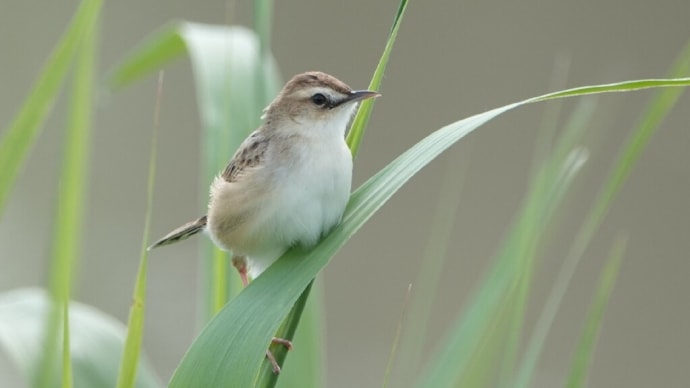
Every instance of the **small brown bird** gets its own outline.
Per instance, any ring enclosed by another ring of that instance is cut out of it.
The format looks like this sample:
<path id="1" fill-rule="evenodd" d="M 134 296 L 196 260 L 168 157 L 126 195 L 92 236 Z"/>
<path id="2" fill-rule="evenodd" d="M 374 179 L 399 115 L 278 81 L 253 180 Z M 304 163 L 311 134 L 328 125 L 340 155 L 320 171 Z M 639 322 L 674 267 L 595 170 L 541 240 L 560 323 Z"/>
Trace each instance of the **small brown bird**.
<path id="1" fill-rule="evenodd" d="M 353 91 L 349 86 L 332 76 L 321 72 L 306 72 L 293 77 L 264 111 L 263 124 L 243 142 L 227 166 L 211 184 L 208 214 L 179 227 L 150 246 L 148 250 L 185 239 L 205 230 L 217 246 L 233 253 L 232 263 L 238 271 L 244 285 L 258 276 L 292 245 L 311 246 L 339 223 L 350 195 L 352 171 L 352 155 L 345 141 L 345 132 L 360 100 L 381 96 L 378 92 L 366 90 Z M 276 373 L 281 371 L 269 350 L 267 355 Z M 274 341 L 291 348 L 291 342 L 274 337 Z"/>

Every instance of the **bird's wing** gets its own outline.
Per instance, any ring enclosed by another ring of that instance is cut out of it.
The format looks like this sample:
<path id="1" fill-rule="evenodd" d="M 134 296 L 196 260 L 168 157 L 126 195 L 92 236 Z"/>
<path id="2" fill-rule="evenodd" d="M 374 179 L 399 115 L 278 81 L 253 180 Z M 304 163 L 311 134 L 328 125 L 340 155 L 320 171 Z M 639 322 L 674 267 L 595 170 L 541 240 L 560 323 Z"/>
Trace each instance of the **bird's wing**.
<path id="1" fill-rule="evenodd" d="M 233 182 L 237 181 L 239 177 L 245 169 L 256 166 L 262 163 L 269 144 L 269 138 L 260 132 L 255 131 L 244 141 L 229 163 L 221 174 L 221 177 L 228 182 Z"/>

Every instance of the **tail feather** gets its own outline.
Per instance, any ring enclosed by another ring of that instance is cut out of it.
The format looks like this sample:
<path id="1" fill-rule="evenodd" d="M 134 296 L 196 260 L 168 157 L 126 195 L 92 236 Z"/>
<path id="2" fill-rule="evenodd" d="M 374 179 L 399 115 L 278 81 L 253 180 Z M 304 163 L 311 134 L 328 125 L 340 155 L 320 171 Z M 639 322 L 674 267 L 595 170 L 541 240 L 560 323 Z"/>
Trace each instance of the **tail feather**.
<path id="1" fill-rule="evenodd" d="M 147 248 L 149 251 L 160 246 L 168 245 L 188 238 L 202 231 L 207 226 L 207 216 L 205 215 L 198 219 L 187 223 L 175 229 L 157 241 Z"/>

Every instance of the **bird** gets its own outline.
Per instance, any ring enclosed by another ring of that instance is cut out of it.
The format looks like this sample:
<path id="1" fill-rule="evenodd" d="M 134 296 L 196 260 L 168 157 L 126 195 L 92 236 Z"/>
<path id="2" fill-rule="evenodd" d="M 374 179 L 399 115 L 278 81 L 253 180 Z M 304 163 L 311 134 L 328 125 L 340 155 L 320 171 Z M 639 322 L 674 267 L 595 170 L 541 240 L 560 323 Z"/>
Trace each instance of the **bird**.
<path id="1" fill-rule="evenodd" d="M 207 214 L 180 226 L 152 244 L 148 250 L 183 240 L 204 231 L 219 248 L 232 252 L 232 264 L 237 270 L 244 286 L 248 285 L 250 279 L 255 279 L 293 245 L 312 246 L 340 222 L 350 195 L 353 164 L 352 155 L 344 136 L 360 101 L 381 96 L 378 92 L 370 90 L 354 90 L 335 77 L 319 71 L 310 71 L 295 75 L 289 80 L 275 98 L 262 112 L 262 124 L 243 141 L 226 166 L 211 183 Z M 281 370 L 269 350 L 266 354 L 276 374 Z M 273 342 L 292 348 L 290 341 L 274 337 Z"/>

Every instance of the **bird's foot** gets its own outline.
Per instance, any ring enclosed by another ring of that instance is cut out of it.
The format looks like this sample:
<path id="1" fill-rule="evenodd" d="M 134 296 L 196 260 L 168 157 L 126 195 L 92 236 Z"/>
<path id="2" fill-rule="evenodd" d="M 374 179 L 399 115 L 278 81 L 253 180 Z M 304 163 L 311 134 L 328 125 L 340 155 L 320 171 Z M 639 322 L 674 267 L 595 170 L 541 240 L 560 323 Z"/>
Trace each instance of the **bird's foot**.
<path id="1" fill-rule="evenodd" d="M 279 366 L 277 361 L 270 349 L 266 351 L 266 357 L 271 364 L 272 368 L 274 374 L 279 374 L 281 370 L 280 366 Z M 293 348 L 292 342 L 286 339 L 274 337 L 271 341 L 272 344 L 282 345 L 288 350 L 292 350 Z"/>

